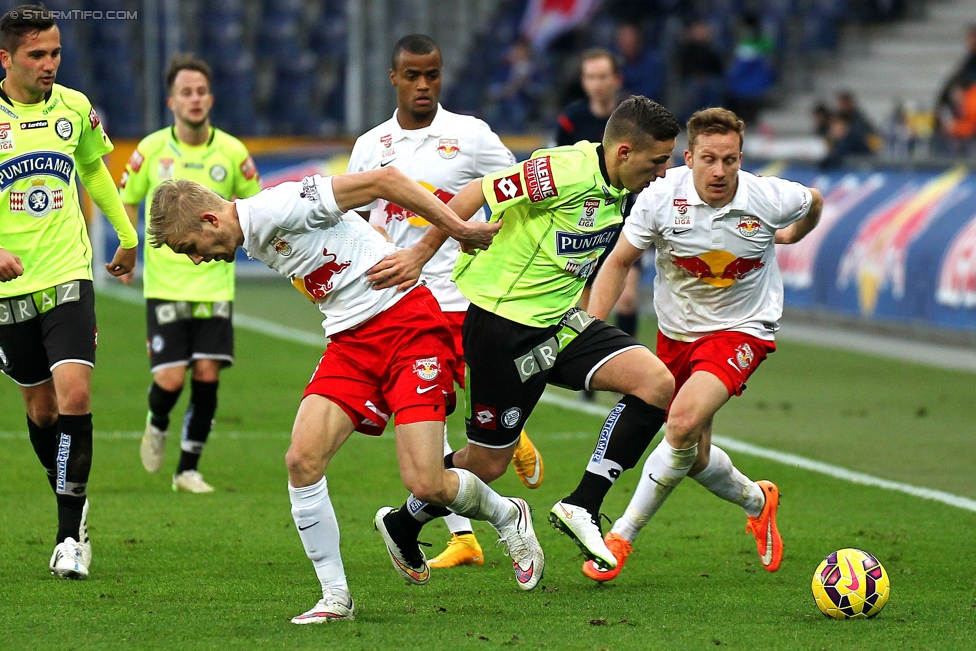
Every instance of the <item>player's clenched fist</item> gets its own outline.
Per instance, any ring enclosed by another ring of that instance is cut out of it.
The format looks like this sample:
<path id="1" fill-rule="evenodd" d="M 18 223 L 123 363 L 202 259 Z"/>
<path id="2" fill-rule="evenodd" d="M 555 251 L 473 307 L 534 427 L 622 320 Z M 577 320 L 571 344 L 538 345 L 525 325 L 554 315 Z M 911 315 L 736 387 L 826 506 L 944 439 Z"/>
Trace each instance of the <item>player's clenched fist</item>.
<path id="1" fill-rule="evenodd" d="M 0 249 L 0 282 L 6 282 L 14 279 L 20 276 L 24 273 L 24 267 L 19 257 L 1 248 Z"/>
<path id="2" fill-rule="evenodd" d="M 461 244 L 462 249 L 466 251 L 473 250 L 482 250 L 486 249 L 490 246 L 495 235 L 500 229 L 502 225 L 501 221 L 490 223 L 465 221 L 463 227 L 459 228 L 459 233 L 454 235 L 455 239 Z"/>

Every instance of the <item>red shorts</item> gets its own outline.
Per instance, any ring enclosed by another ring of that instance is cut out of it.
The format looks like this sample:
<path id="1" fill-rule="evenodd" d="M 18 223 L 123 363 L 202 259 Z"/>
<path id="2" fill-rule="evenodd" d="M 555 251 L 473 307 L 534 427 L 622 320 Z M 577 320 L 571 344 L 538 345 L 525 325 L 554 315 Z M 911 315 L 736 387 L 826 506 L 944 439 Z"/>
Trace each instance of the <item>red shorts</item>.
<path id="1" fill-rule="evenodd" d="M 445 312 L 444 314 L 450 326 L 454 344 L 454 352 L 456 356 L 460 377 L 459 386 L 464 387 L 464 369 L 462 337 L 462 326 L 467 313 L 466 312 Z"/>
<path id="2" fill-rule="evenodd" d="M 775 343 L 736 331 L 727 331 L 708 335 L 692 342 L 681 342 L 673 340 L 658 332 L 657 355 L 675 377 L 675 396 L 694 371 L 708 371 L 724 383 L 730 395 L 740 396 L 746 387 L 745 382 L 768 355 L 776 350 Z"/>
<path id="3" fill-rule="evenodd" d="M 428 421 L 444 421 L 456 403 L 454 388 L 459 369 L 453 349 L 451 330 L 436 300 L 426 287 L 416 287 L 391 307 L 358 326 L 334 335 L 303 395 L 321 395 L 336 403 L 350 418 L 359 432 L 380 436 L 392 413 L 398 425 Z"/>

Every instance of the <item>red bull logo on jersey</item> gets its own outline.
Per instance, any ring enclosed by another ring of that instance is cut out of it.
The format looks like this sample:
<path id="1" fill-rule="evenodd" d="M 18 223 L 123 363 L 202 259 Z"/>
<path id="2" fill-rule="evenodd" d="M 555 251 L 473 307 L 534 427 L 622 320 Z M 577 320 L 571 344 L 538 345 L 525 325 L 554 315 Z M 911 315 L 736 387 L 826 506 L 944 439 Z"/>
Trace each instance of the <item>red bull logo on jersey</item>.
<path id="1" fill-rule="evenodd" d="M 540 202 L 547 198 L 558 196 L 558 192 L 553 179 L 551 169 L 551 160 L 549 156 L 544 156 L 526 161 L 523 165 L 523 171 L 525 178 L 527 192 L 531 202 Z"/>
<path id="2" fill-rule="evenodd" d="M 323 255 L 330 260 L 311 273 L 302 278 L 293 278 L 293 284 L 308 298 L 314 302 L 318 302 L 325 298 L 334 288 L 333 282 L 334 278 L 350 266 L 351 261 L 336 263 L 336 256 L 323 249 Z"/>
<path id="3" fill-rule="evenodd" d="M 443 158 L 449 160 L 455 158 L 460 152 L 457 139 L 440 139 L 437 149 L 437 153 Z"/>
<path id="4" fill-rule="evenodd" d="M 581 228 L 593 228 L 595 225 L 595 217 L 600 205 L 600 199 L 586 199 L 584 202 L 582 211 L 578 221 L 578 226 Z"/>
<path id="5" fill-rule="evenodd" d="M 741 234 L 746 237 L 752 237 L 761 230 L 762 226 L 760 221 L 756 216 L 744 215 L 739 218 L 739 221 L 736 227 Z"/>
<path id="6" fill-rule="evenodd" d="M 385 208 L 387 225 L 393 221 L 401 221 L 405 220 L 412 225 L 418 227 L 426 227 L 430 223 L 424 218 L 411 211 L 391 202 L 387 202 Z M 432 193 L 445 204 L 449 202 L 454 196 L 454 194 L 437 188 L 428 183 L 422 181 L 418 183 Z"/>
<path id="7" fill-rule="evenodd" d="M 956 188 L 966 179 L 967 169 L 960 167 L 948 171 L 920 187 L 907 187 L 890 202 L 870 215 L 862 224 L 857 235 L 848 247 L 840 261 L 838 277 L 838 288 L 844 290 L 853 280 L 857 283 L 859 303 L 863 314 L 870 315 L 874 313 L 880 293 L 889 287 L 895 299 L 901 299 L 905 294 L 907 256 L 909 247 L 922 235 L 941 212 L 942 208 L 955 194 Z"/>
<path id="8" fill-rule="evenodd" d="M 754 259 L 740 258 L 727 251 L 709 251 L 698 256 L 686 257 L 675 256 L 672 248 L 671 253 L 671 260 L 672 264 L 704 282 L 716 287 L 723 288 L 730 286 L 751 272 L 764 266 L 761 258 Z"/>

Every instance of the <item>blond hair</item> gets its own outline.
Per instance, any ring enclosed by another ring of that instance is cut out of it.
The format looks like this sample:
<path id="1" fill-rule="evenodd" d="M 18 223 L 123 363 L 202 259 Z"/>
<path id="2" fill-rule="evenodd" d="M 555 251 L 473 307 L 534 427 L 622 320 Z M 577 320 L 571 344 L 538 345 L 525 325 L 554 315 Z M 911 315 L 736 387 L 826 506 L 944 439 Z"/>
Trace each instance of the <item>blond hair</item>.
<path id="1" fill-rule="evenodd" d="M 719 107 L 701 109 L 693 114 L 687 123 L 689 149 L 693 151 L 699 135 L 723 135 L 729 133 L 738 133 L 741 151 L 745 128 L 743 120 L 730 110 Z"/>
<path id="2" fill-rule="evenodd" d="M 150 218 L 147 234 L 149 243 L 155 248 L 184 239 L 188 234 L 202 230 L 201 215 L 206 212 L 220 210 L 224 200 L 210 189 L 196 182 L 185 179 L 164 181 L 155 190 L 150 210 Z"/>

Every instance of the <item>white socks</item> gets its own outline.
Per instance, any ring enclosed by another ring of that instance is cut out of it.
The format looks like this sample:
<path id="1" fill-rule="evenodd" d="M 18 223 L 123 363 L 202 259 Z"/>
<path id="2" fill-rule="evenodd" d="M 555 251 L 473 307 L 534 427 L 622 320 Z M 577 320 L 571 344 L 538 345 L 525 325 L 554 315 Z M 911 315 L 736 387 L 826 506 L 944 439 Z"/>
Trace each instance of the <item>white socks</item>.
<path id="1" fill-rule="evenodd" d="M 761 512 L 765 502 L 765 497 L 761 488 L 735 468 L 726 452 L 713 444 L 710 448 L 710 459 L 707 467 L 692 478 L 712 493 L 725 500 L 743 507 L 748 516 L 758 517 Z"/>
<path id="2" fill-rule="evenodd" d="M 459 486 L 458 495 L 452 503 L 446 506 L 451 511 L 473 519 L 486 520 L 492 524 L 496 529 L 504 523 L 510 520 L 516 511 L 515 505 L 509 500 L 501 496 L 470 471 L 458 468 L 447 469 L 457 474 L 459 479 Z"/>
<path id="3" fill-rule="evenodd" d="M 452 513 L 444 517 L 445 523 L 452 534 L 463 531 L 466 532 L 473 532 L 471 521 L 465 517 L 452 512 Z M 452 451 L 448 441 L 447 426 L 445 422 L 444 431 L 444 455 L 449 455 Z"/>
<path id="4" fill-rule="evenodd" d="M 335 595 L 349 596 L 349 590 L 341 559 L 339 547 L 339 531 L 333 506 L 329 497 L 325 477 L 311 486 L 296 488 L 289 484 L 289 494 L 292 507 L 291 511 L 308 558 L 312 561 L 315 572 L 322 586 L 323 594 L 328 591 Z"/>
<path id="5" fill-rule="evenodd" d="M 657 511 L 681 480 L 687 475 L 697 456 L 697 445 L 684 449 L 675 449 L 663 439 L 648 457 L 643 467 L 641 478 L 624 514 L 614 523 L 611 531 L 633 542 L 640 531 Z"/>

